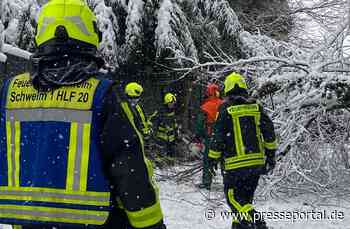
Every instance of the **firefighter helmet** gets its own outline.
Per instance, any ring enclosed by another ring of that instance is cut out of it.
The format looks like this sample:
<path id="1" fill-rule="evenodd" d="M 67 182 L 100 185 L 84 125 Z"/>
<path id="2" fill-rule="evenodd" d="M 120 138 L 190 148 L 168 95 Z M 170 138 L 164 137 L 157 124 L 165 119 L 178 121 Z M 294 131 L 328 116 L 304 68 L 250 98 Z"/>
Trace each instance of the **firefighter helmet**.
<path id="1" fill-rule="evenodd" d="M 139 84 L 135 82 L 130 82 L 132 83 L 128 83 L 125 88 L 125 92 L 128 96 L 133 97 L 140 97 L 143 92 L 143 87 Z"/>
<path id="2" fill-rule="evenodd" d="M 224 93 L 226 94 L 230 91 L 235 88 L 236 84 L 239 88 L 246 89 L 247 89 L 247 85 L 243 76 L 235 72 L 234 72 L 230 74 L 226 77 L 226 78 L 224 82 Z"/>
<path id="3" fill-rule="evenodd" d="M 176 102 L 176 98 L 174 94 L 170 93 L 167 93 L 164 97 L 164 104 L 168 104 L 171 103 Z"/>
<path id="4" fill-rule="evenodd" d="M 55 38 L 65 37 L 90 44 L 97 48 L 101 39 L 101 32 L 98 30 L 96 22 L 96 17 L 85 2 L 82 0 L 52 0 L 43 6 L 38 18 L 38 24 L 35 39 L 36 45 L 39 46 Z"/>

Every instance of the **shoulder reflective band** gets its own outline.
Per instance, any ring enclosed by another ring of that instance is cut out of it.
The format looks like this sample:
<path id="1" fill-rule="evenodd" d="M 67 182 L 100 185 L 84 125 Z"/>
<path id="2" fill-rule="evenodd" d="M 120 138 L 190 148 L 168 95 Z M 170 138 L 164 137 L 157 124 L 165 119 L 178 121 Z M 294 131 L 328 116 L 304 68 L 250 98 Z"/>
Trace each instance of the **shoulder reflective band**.
<path id="1" fill-rule="evenodd" d="M 110 195 L 109 192 L 92 192 L 84 191 L 86 192 L 76 191 L 72 191 L 56 189 L 45 188 L 29 187 L 0 187 L 0 199 L 7 200 L 27 201 L 48 202 L 56 203 L 73 204 L 81 205 L 104 206 L 109 206 Z"/>
<path id="2" fill-rule="evenodd" d="M 277 139 L 275 141 L 271 142 L 264 142 L 264 146 L 266 149 L 273 150 L 277 149 L 278 144 Z"/>
<path id="3" fill-rule="evenodd" d="M 236 114 L 245 113 L 254 112 L 258 112 L 259 110 L 259 105 L 257 104 L 245 104 L 243 105 L 236 105 L 228 107 L 227 110 L 229 114 L 235 113 Z"/>
<path id="4" fill-rule="evenodd" d="M 221 152 L 210 149 L 209 152 L 208 156 L 211 158 L 215 159 L 219 159 L 220 158 L 222 153 Z"/>
<path id="5" fill-rule="evenodd" d="M 47 92 L 40 92 L 35 89 L 32 84 L 29 74 L 23 74 L 15 77 L 9 84 L 6 107 L 8 109 L 38 108 L 53 108 L 51 107 L 69 109 L 85 110 L 89 110 L 92 106 L 94 94 L 97 87 L 99 83 L 99 80 L 92 78 L 79 84 L 70 86 L 66 86 Z"/>
<path id="6" fill-rule="evenodd" d="M 26 220 L 30 220 L 48 222 L 60 222 L 64 223 L 87 224 L 100 225 L 104 224 L 108 216 L 108 212 L 87 210 L 66 209 L 62 208 L 46 207 L 29 206 L 9 205 L 1 205 L 0 212 L 0 218 L 9 218 Z"/>

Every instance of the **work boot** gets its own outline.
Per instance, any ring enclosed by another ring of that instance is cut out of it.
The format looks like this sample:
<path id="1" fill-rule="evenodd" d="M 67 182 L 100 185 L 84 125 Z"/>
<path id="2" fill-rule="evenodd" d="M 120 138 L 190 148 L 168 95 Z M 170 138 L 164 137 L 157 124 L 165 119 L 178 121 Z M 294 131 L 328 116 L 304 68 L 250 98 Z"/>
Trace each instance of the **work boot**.
<path id="1" fill-rule="evenodd" d="M 235 229 L 255 229 L 254 224 L 246 221 L 242 221 L 239 223 L 233 222 L 232 225 L 232 227 L 230 228 Z"/>
<path id="2" fill-rule="evenodd" d="M 268 228 L 265 221 L 261 220 L 255 222 L 255 226 L 254 229 L 268 229 Z"/>

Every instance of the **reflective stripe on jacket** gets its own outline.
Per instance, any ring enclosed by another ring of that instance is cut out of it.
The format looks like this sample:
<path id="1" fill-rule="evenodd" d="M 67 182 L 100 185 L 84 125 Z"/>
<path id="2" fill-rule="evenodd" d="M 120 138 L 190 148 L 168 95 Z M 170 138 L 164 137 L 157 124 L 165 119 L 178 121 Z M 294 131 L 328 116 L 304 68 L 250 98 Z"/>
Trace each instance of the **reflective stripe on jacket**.
<path id="1" fill-rule="evenodd" d="M 156 136 L 158 140 L 165 142 L 174 142 L 176 138 L 177 125 L 175 117 L 175 112 L 168 112 L 166 113 L 159 113 L 158 122 L 158 126 L 156 130 Z"/>
<path id="2" fill-rule="evenodd" d="M 0 133 L 0 178 L 0 221 L 12 224 L 59 224 L 76 226 L 81 225 L 101 225 L 106 222 L 111 208 L 109 184 L 102 171 L 98 135 L 102 128 L 99 121 L 99 115 L 101 108 L 100 102 L 112 83 L 111 81 L 93 78 L 76 85 L 63 87 L 47 92 L 42 92 L 35 90 L 31 83 L 29 74 L 22 74 L 4 82 L 0 112 L 1 117 L 0 124 L 1 128 Z"/>
<path id="3" fill-rule="evenodd" d="M 215 125 L 213 139 L 209 153 L 209 157 L 215 159 L 223 159 L 225 170 L 232 170 L 241 168 L 261 166 L 265 165 L 265 149 L 275 150 L 277 146 L 274 130 L 272 122 L 268 117 L 261 109 L 259 105 L 255 103 L 237 104 L 227 103 L 222 106 L 219 113 L 219 117 Z"/>
<path id="4" fill-rule="evenodd" d="M 159 188 L 155 180 L 154 175 L 153 167 L 151 161 L 146 158 L 145 153 L 144 144 L 144 140 L 142 135 L 138 129 L 135 123 L 135 116 L 132 110 L 127 102 L 121 102 L 121 106 L 128 119 L 136 133 L 141 143 L 142 152 L 143 160 L 146 165 L 148 178 L 151 185 L 155 192 L 156 200 L 154 204 L 146 208 L 141 209 L 137 211 L 126 211 L 129 220 L 131 225 L 137 228 L 143 228 L 148 226 L 153 225 L 162 220 L 163 215 L 160 204 L 159 195 Z M 119 204 L 123 207 L 120 201 Z"/>
<path id="5" fill-rule="evenodd" d="M 137 114 L 140 120 L 141 128 L 139 129 L 141 129 L 144 136 L 146 136 L 150 135 L 151 129 L 150 122 L 148 122 L 142 108 L 138 103 L 135 107 L 135 108 L 137 112 Z"/>

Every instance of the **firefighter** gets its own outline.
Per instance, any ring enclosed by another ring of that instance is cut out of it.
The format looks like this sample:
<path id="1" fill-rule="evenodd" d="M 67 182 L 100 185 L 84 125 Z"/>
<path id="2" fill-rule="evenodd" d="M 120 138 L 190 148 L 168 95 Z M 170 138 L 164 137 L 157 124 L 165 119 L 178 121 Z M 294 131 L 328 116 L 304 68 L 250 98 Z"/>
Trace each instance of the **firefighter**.
<path id="1" fill-rule="evenodd" d="M 197 139 L 201 139 L 201 142 L 204 142 L 205 149 L 203 157 L 203 164 L 202 183 L 197 187 L 204 188 L 210 190 L 211 185 L 212 181 L 212 175 L 209 170 L 209 163 L 208 159 L 209 147 L 209 141 L 212 131 L 212 127 L 218 115 L 218 111 L 220 106 L 224 101 L 220 98 L 219 86 L 213 83 L 211 83 L 207 86 L 205 94 L 207 98 L 205 99 L 200 107 L 201 111 L 198 116 L 197 120 L 196 129 L 196 135 Z"/>
<path id="2" fill-rule="evenodd" d="M 99 68 L 104 62 L 95 55 L 102 37 L 96 25 L 96 17 L 83 0 L 52 0 L 43 6 L 40 13 L 35 41 L 37 48 L 32 60 L 32 71 L 5 80 L 0 91 L 0 150 L 1 175 L 0 190 L 0 223 L 16 225 L 15 228 L 34 229 L 46 229 L 51 228 L 64 229 L 79 228 L 128 229 L 133 228 L 164 229 L 162 210 L 159 202 L 158 189 L 153 177 L 153 170 L 150 163 L 144 156 L 142 135 L 136 128 L 133 115 L 118 95 L 122 94 L 107 76 L 99 72 Z"/>
<path id="3" fill-rule="evenodd" d="M 253 99 L 248 96 L 247 85 L 242 75 L 236 73 L 232 73 L 226 77 L 224 84 L 224 92 L 228 99 L 221 105 L 218 118 L 214 126 L 212 137 L 211 147 L 209 152 L 210 164 L 211 170 L 215 169 L 218 161 L 222 161 L 224 172 L 224 190 L 227 201 L 233 212 L 239 213 L 242 218 L 234 219 L 232 225 L 232 229 L 266 229 L 266 223 L 262 220 L 253 222 L 253 215 L 255 211 L 252 202 L 260 175 L 265 173 L 273 169 L 275 165 L 275 153 L 277 146 L 273 123 L 263 110 L 262 106 Z"/>
<path id="4" fill-rule="evenodd" d="M 136 118 L 135 123 L 138 128 L 143 135 L 145 140 L 149 140 L 151 133 L 151 127 L 152 125 L 150 121 L 146 116 L 140 103 L 141 98 L 143 91 L 143 87 L 139 84 L 135 82 L 131 82 L 126 85 L 125 89 L 125 93 L 133 111 L 134 111 Z"/>
<path id="5" fill-rule="evenodd" d="M 166 93 L 163 99 L 163 105 L 160 111 L 157 112 L 154 118 L 154 126 L 156 131 L 155 136 L 158 143 L 162 146 L 163 152 L 162 151 L 163 156 L 167 156 L 171 158 L 175 157 L 175 152 L 178 128 L 175 115 L 176 101 L 176 96 L 172 93 L 168 92 L 170 93 Z"/>

